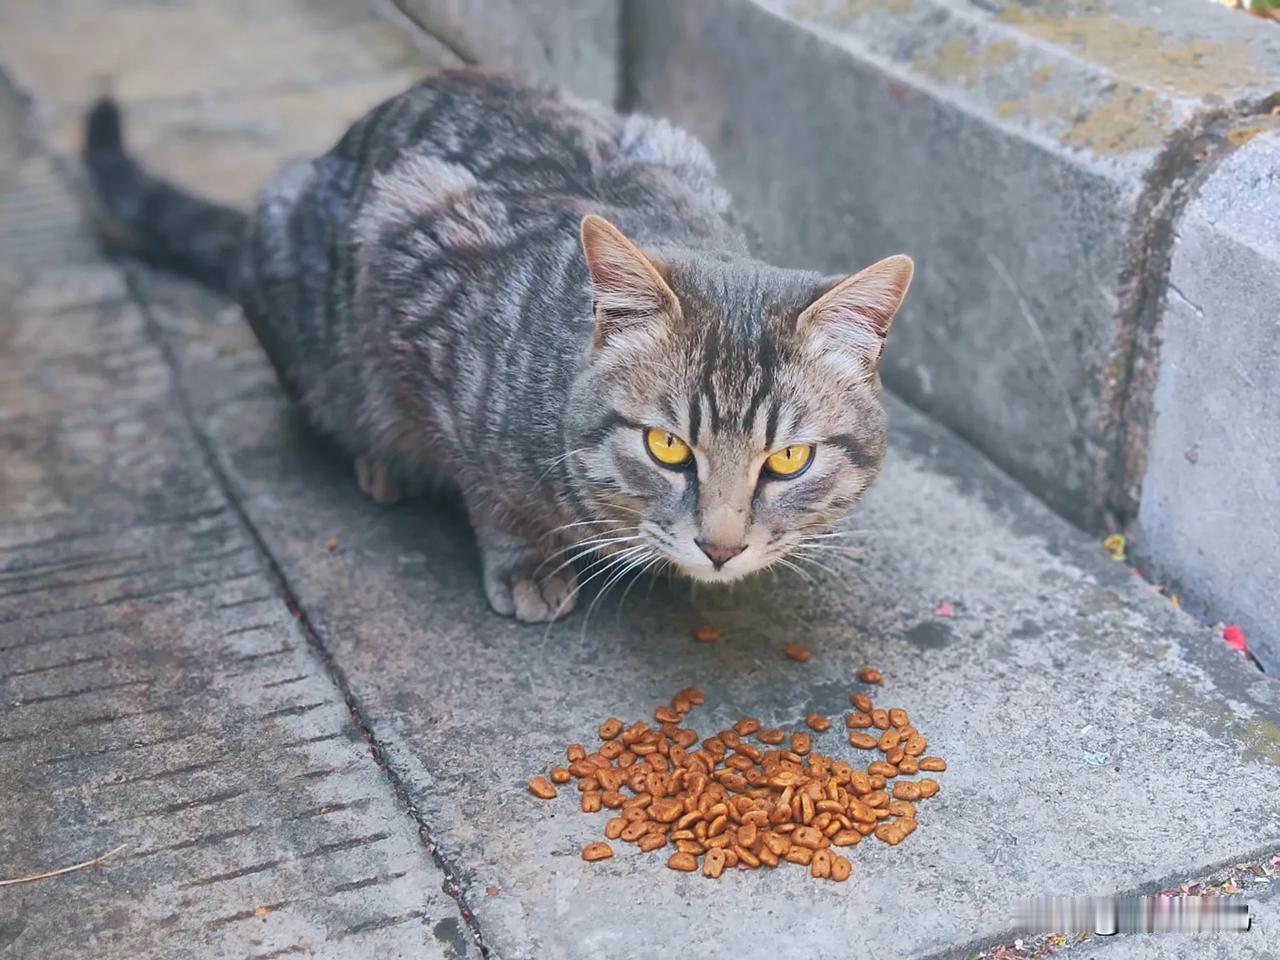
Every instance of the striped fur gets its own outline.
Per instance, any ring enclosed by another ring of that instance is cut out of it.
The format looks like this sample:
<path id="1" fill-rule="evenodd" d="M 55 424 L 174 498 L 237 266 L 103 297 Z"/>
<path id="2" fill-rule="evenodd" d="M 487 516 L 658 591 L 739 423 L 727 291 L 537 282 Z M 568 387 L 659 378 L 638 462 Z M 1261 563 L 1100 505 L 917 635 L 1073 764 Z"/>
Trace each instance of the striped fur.
<path id="1" fill-rule="evenodd" d="M 704 147 L 663 120 L 626 116 L 548 90 L 473 71 L 452 71 L 423 82 L 359 119 L 329 154 L 282 169 L 247 219 L 180 194 L 132 164 L 118 139 L 91 134 L 86 157 L 104 207 L 143 256 L 235 294 L 285 385 L 314 426 L 353 457 L 362 487 L 381 501 L 435 482 L 461 490 L 482 550 L 487 596 L 496 610 L 528 620 L 548 620 L 572 610 L 580 579 L 604 583 L 665 562 L 698 579 L 731 580 L 783 558 L 808 535 L 845 515 L 876 475 L 883 457 L 886 428 L 874 360 L 911 271 L 900 262 L 860 283 L 767 266 L 750 258 Z M 645 426 L 659 426 L 686 438 L 696 453 L 696 468 L 681 472 L 659 467 L 644 450 Z M 759 472 L 766 454 L 791 441 L 818 444 L 812 469 L 796 480 L 769 480 Z M 587 213 L 605 217 L 626 239 L 604 232 L 590 270 L 579 233 Z M 747 547 L 719 568 L 694 543 L 699 540 Z"/>

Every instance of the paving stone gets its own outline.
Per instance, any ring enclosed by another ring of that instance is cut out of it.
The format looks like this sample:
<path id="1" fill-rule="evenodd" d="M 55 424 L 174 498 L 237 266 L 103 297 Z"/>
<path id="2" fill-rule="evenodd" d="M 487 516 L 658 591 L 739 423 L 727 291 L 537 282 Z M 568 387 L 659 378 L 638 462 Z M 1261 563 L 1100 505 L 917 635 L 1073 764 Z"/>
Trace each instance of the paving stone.
<path id="1" fill-rule="evenodd" d="M 1242 625 L 1255 654 L 1271 674 L 1280 670 L 1280 518 L 1280 247 L 1280 122 L 1270 131 L 1264 129 L 1215 171 L 1188 209 L 1176 238 L 1168 302 L 1163 319 L 1161 363 L 1154 399 L 1155 414 L 1134 551 L 1147 570 L 1209 619 Z"/>

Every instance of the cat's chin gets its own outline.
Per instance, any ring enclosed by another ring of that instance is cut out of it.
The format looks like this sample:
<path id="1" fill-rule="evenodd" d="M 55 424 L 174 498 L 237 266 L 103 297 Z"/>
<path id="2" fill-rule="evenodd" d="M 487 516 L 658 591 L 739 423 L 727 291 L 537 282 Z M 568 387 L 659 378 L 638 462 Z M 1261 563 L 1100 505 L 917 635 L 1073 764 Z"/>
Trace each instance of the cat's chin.
<path id="1" fill-rule="evenodd" d="M 688 565 L 680 564 L 678 568 L 682 574 L 689 579 L 703 583 L 709 583 L 730 584 L 741 580 L 767 568 L 771 564 L 765 563 L 745 564 L 735 569 L 731 563 L 718 570 L 708 565 Z"/>

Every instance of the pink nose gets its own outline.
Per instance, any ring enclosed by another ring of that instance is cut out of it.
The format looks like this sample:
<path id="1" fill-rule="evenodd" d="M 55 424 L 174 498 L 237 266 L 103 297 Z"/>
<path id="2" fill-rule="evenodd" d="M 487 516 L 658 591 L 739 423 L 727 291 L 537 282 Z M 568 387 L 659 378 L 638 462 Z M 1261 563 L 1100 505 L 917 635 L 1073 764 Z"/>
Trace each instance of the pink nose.
<path id="1" fill-rule="evenodd" d="M 709 558 L 717 570 L 723 566 L 730 560 L 744 551 L 746 546 L 724 546 L 700 541 L 696 541 L 697 545 Z"/>

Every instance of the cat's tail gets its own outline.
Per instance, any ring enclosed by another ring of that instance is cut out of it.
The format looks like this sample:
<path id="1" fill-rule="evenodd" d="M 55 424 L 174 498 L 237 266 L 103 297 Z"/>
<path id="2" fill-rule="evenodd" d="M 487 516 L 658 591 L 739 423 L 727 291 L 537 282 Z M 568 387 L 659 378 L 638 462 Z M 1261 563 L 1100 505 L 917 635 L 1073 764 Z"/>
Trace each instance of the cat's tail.
<path id="1" fill-rule="evenodd" d="M 249 220 L 243 212 L 195 197 L 148 173 L 129 155 L 124 147 L 120 109 L 111 98 L 100 99 L 86 116 L 83 158 L 97 200 L 97 216 L 104 241 L 159 267 L 182 274 L 224 293 L 234 295 Z"/>

